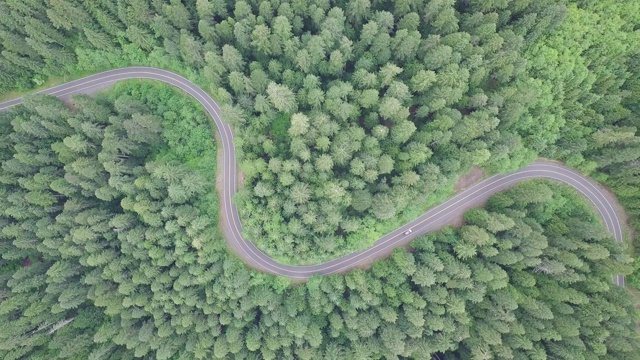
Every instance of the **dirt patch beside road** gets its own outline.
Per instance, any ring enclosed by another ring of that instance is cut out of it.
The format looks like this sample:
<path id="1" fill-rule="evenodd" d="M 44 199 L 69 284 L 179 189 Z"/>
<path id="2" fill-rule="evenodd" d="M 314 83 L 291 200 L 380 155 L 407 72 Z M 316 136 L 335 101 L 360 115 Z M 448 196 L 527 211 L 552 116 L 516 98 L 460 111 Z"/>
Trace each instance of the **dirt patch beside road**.
<path id="1" fill-rule="evenodd" d="M 453 186 L 454 193 L 457 193 L 479 182 L 485 178 L 485 172 L 478 167 L 474 165 L 470 171 L 466 174 L 460 177 L 459 181 Z M 451 220 L 451 225 L 455 227 L 460 227 L 463 223 L 463 219 L 464 213 L 456 215 Z M 483 207 L 485 202 L 486 201 L 477 201 L 474 203 L 474 207 Z"/>
<path id="2" fill-rule="evenodd" d="M 454 187 L 454 192 L 458 192 L 482 180 L 486 176 L 485 172 L 478 167 L 474 165 L 471 170 L 466 174 L 460 177 L 460 178 Z"/>
<path id="3" fill-rule="evenodd" d="M 237 189 L 241 189 L 244 185 L 245 179 L 245 177 L 243 173 L 238 166 L 237 173 Z"/>

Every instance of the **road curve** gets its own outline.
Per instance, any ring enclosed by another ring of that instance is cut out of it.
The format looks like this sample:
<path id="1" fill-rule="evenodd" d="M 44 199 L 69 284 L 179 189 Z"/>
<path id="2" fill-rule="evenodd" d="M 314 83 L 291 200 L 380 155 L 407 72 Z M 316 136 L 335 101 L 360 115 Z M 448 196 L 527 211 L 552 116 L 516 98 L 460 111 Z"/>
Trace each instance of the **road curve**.
<path id="1" fill-rule="evenodd" d="M 261 251 L 250 241 L 242 237 L 240 219 L 233 198 L 236 191 L 236 163 L 233 136 L 230 126 L 222 121 L 219 106 L 205 91 L 185 78 L 169 71 L 146 67 L 130 67 L 103 72 L 37 92 L 62 98 L 81 93 L 91 93 L 120 81 L 130 79 L 150 79 L 160 81 L 174 86 L 189 94 L 201 104 L 213 120 L 220 134 L 223 150 L 222 217 L 228 231 L 227 242 L 247 264 L 261 271 L 297 279 L 306 279 L 312 276 L 339 273 L 366 264 L 372 260 L 386 256 L 395 248 L 406 244 L 417 237 L 451 223 L 453 219 L 480 202 L 518 182 L 536 178 L 543 178 L 556 180 L 573 187 L 591 201 L 600 214 L 607 228 L 619 243 L 623 240 L 621 220 L 612 204 L 614 200 L 593 181 L 572 170 L 553 162 L 545 161 L 537 161 L 512 173 L 495 175 L 466 189 L 443 203 L 429 210 L 417 219 L 385 235 L 369 248 L 320 264 L 304 266 L 285 265 L 277 262 Z M 22 98 L 0 103 L 0 112 L 21 103 Z M 614 284 L 625 287 L 624 276 L 616 274 L 613 278 Z M 410 235 L 403 235 L 409 229 L 413 229 Z"/>

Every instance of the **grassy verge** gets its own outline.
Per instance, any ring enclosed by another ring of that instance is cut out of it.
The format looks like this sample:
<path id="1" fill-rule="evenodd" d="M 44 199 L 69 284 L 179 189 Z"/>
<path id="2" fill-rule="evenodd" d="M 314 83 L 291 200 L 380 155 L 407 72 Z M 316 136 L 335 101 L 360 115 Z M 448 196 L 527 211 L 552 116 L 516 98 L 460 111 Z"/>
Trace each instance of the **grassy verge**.
<path id="1" fill-rule="evenodd" d="M 94 74 L 99 71 L 78 71 L 71 73 L 57 76 L 53 76 L 49 78 L 44 82 L 42 84 L 30 89 L 21 90 L 17 90 L 1 94 L 0 95 L 0 102 L 11 100 L 17 98 L 52 87 L 74 80 Z"/>

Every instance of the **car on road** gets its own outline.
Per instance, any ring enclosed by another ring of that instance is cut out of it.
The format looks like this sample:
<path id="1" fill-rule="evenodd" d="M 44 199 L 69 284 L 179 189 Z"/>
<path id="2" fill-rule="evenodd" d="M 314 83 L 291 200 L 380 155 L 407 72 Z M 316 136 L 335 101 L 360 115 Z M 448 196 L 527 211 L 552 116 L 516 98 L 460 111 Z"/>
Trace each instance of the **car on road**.
<path id="1" fill-rule="evenodd" d="M 404 235 L 408 235 L 412 233 L 412 229 L 408 229 L 408 230 L 404 232 Z"/>

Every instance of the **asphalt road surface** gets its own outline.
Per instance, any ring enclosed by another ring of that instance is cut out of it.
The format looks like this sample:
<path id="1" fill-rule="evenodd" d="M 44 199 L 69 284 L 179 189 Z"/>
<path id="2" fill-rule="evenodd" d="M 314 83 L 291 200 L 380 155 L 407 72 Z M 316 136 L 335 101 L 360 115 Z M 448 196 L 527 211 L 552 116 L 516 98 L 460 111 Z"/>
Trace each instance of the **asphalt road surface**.
<path id="1" fill-rule="evenodd" d="M 571 186 L 591 201 L 600 214 L 607 228 L 618 242 L 623 240 L 620 216 L 616 212 L 615 199 L 593 181 L 572 170 L 553 162 L 545 161 L 537 161 L 512 173 L 495 175 L 464 190 L 440 205 L 432 208 L 417 219 L 383 236 L 371 247 L 321 264 L 302 266 L 285 265 L 277 262 L 258 249 L 252 242 L 243 238 L 240 220 L 233 198 L 236 191 L 236 162 L 233 136 L 230 126 L 222 121 L 219 106 L 206 92 L 182 76 L 165 70 L 145 67 L 129 67 L 96 74 L 37 92 L 67 99 L 75 94 L 86 93 L 90 94 L 109 86 L 116 82 L 128 79 L 152 79 L 175 86 L 195 98 L 212 118 L 220 134 L 223 150 L 223 172 L 221 217 L 226 230 L 226 240 L 232 248 L 247 264 L 261 271 L 297 279 L 305 279 L 312 276 L 338 273 L 362 266 L 373 260 L 388 256 L 394 248 L 408 244 L 414 238 L 452 223 L 458 217 L 468 209 L 480 206 L 492 195 L 522 181 L 537 178 L 553 179 Z M 0 104 L 0 112 L 21 103 L 22 99 L 15 99 Z M 614 284 L 625 287 L 624 276 L 616 274 L 613 278 Z M 412 230 L 410 234 L 404 235 L 408 229 Z"/>

